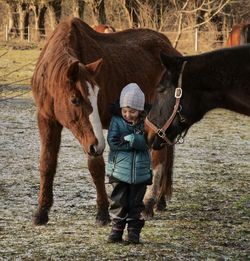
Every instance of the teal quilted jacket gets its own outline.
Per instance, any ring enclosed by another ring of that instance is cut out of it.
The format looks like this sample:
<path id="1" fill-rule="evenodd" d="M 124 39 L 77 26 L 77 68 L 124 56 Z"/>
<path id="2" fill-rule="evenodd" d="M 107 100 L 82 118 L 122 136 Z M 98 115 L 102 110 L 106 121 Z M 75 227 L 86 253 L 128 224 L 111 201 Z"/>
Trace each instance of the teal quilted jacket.
<path id="1" fill-rule="evenodd" d="M 106 170 L 109 177 L 117 179 L 117 180 L 131 184 L 137 184 L 144 183 L 151 184 L 152 175 L 151 162 L 149 150 L 147 145 L 143 134 L 144 128 L 143 121 L 135 125 L 131 125 L 127 122 L 120 116 L 113 116 L 110 125 L 107 138 L 110 149 L 108 157 L 108 162 Z M 114 137 L 120 137 L 124 135 L 127 142 L 121 145 L 117 145 L 114 141 Z"/>

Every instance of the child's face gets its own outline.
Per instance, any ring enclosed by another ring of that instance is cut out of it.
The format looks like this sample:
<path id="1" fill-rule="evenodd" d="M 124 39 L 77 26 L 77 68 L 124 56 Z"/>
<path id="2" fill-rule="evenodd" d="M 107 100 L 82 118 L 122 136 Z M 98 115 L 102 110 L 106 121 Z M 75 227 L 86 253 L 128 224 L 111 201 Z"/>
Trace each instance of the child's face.
<path id="1" fill-rule="evenodd" d="M 139 117 L 139 113 L 141 112 L 135 109 L 133 109 L 129 107 L 124 107 L 121 109 L 122 115 L 123 117 L 126 121 L 131 122 L 134 124 L 136 123 Z"/>

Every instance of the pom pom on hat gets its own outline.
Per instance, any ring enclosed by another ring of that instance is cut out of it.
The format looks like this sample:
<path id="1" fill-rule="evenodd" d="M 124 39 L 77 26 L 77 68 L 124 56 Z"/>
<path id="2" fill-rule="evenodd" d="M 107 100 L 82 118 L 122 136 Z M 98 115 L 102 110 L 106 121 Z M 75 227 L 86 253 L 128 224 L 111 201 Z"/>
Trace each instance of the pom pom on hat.
<path id="1" fill-rule="evenodd" d="M 140 88 L 136 83 L 130 83 L 123 88 L 120 95 L 120 108 L 125 107 L 129 107 L 135 109 L 139 111 L 143 111 L 144 109 L 145 100 L 145 96 L 141 89 Z"/>

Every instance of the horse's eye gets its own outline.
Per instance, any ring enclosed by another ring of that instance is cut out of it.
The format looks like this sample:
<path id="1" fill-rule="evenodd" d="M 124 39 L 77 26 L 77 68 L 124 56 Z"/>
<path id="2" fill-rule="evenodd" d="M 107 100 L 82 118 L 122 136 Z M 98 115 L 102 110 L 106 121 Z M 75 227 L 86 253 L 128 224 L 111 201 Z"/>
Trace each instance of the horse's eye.
<path id="1" fill-rule="evenodd" d="M 71 97 L 71 103 L 76 106 L 80 106 L 81 102 L 81 98 L 74 95 L 74 96 Z"/>
<path id="2" fill-rule="evenodd" d="M 159 84 L 157 88 L 158 93 L 159 92 L 163 92 L 166 88 L 163 84 Z"/>

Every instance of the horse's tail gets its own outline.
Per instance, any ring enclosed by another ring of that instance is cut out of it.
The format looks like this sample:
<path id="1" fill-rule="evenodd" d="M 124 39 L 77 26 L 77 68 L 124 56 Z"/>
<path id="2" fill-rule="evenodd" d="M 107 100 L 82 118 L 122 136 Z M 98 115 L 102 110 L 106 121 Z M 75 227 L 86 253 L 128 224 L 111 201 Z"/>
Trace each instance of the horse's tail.
<path id="1" fill-rule="evenodd" d="M 170 200 L 172 196 L 173 189 L 172 184 L 173 186 L 173 173 L 174 153 L 174 146 L 167 146 L 164 148 L 165 152 L 165 161 L 164 168 L 162 172 L 160 184 L 160 187 L 158 196 L 158 200 L 163 197 L 164 197 L 168 200 Z"/>

